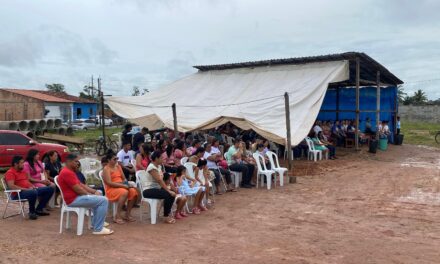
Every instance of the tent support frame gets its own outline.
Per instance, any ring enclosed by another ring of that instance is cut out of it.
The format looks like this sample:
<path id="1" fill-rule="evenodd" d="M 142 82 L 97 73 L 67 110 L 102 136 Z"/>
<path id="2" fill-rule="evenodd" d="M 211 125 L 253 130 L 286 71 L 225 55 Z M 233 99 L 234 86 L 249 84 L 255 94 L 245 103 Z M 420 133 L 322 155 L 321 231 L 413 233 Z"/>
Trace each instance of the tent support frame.
<path id="1" fill-rule="evenodd" d="M 174 132 L 174 134 L 176 139 L 179 138 L 179 134 L 178 130 L 177 121 L 176 104 L 174 102 L 172 105 L 173 118 Z"/>
<path id="2" fill-rule="evenodd" d="M 380 123 L 379 125 L 380 117 L 380 86 L 380 71 L 377 71 L 377 83 L 376 100 L 376 139 L 379 139 L 379 128 L 378 130 Z"/>
<path id="3" fill-rule="evenodd" d="M 287 134 L 286 136 L 287 140 L 287 144 L 286 149 L 287 147 L 288 169 L 287 176 L 289 180 L 288 182 L 291 183 L 296 183 L 296 177 L 292 176 L 289 175 L 292 169 L 292 158 L 293 160 L 292 153 L 291 136 L 290 117 L 290 108 L 289 95 L 286 91 L 284 95 L 285 101 L 286 123 L 286 128 Z"/>
<path id="4" fill-rule="evenodd" d="M 360 94 L 360 60 L 358 56 L 356 59 L 356 104 L 356 121 L 355 140 L 355 149 L 358 150 L 359 150 L 359 127 L 360 111 L 359 113 L 360 108 L 360 104 L 359 100 Z"/>

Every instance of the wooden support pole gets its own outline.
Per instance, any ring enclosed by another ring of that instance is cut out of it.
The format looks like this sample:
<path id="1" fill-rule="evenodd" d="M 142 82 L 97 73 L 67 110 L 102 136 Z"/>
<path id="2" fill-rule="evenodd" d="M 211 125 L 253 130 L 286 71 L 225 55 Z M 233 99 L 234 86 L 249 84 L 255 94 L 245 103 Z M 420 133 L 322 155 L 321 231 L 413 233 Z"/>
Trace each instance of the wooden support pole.
<path id="1" fill-rule="evenodd" d="M 297 178 L 293 176 L 289 176 L 290 173 L 292 169 L 292 158 L 293 160 L 292 153 L 291 136 L 290 117 L 290 110 L 289 95 L 286 91 L 284 95 L 285 101 L 286 123 L 286 128 L 287 134 L 286 136 L 287 140 L 287 144 L 286 149 L 287 147 L 288 166 L 288 170 L 287 175 L 289 184 L 290 183 L 295 183 Z"/>
<path id="2" fill-rule="evenodd" d="M 380 103 L 380 88 L 381 90 L 380 81 L 380 71 L 377 71 L 377 83 L 376 100 L 376 140 L 380 139 L 379 138 L 379 128 L 378 130 L 380 123 L 379 125 L 380 117 L 380 112 L 381 108 Z"/>
<path id="3" fill-rule="evenodd" d="M 176 105 L 174 102 L 172 105 L 173 116 L 174 128 L 174 134 L 176 139 L 179 138 L 178 131 L 177 120 Z"/>
<path id="4" fill-rule="evenodd" d="M 358 56 L 356 59 L 356 121 L 355 140 L 355 149 L 358 150 L 359 150 L 359 121 L 360 115 L 359 117 L 360 111 L 359 113 L 360 108 L 359 104 L 360 88 L 360 60 Z"/>
<path id="5" fill-rule="evenodd" d="M 101 78 L 99 77 L 97 81 L 98 81 L 98 90 L 100 101 L 101 114 L 100 117 L 100 123 L 102 131 L 103 143 L 105 153 L 107 153 L 107 147 L 105 130 L 104 111 L 104 94 L 101 88 Z"/>
<path id="6" fill-rule="evenodd" d="M 339 120 L 339 116 L 340 102 L 340 89 L 338 86 L 336 89 L 336 116 L 335 120 Z"/>
<path id="7" fill-rule="evenodd" d="M 396 85 L 396 96 L 394 102 L 394 118 L 393 129 L 394 127 L 393 131 L 394 131 L 393 137 L 394 141 L 396 140 L 395 136 L 397 133 L 397 124 L 398 108 L 398 88 Z"/>

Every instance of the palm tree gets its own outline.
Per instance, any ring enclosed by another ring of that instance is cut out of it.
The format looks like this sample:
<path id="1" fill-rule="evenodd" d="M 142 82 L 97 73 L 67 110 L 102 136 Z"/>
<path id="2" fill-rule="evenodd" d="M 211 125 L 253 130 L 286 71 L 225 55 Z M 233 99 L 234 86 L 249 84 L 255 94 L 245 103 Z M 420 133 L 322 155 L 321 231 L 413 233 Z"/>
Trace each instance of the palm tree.
<path id="1" fill-rule="evenodd" d="M 412 103 L 418 105 L 426 104 L 426 103 L 428 100 L 427 96 L 426 96 L 425 92 L 420 89 L 416 91 L 412 97 Z"/>
<path id="2" fill-rule="evenodd" d="M 404 103 L 405 99 L 405 98 L 407 95 L 407 94 L 404 90 L 402 86 L 399 85 L 397 88 L 397 94 L 399 102 L 400 103 Z"/>

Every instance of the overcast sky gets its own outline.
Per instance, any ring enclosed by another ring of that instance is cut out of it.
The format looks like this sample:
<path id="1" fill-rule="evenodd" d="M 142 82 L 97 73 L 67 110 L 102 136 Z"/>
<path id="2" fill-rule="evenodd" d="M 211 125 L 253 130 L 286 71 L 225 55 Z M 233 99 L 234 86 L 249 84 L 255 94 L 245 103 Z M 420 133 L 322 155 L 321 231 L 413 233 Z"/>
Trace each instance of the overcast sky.
<path id="1" fill-rule="evenodd" d="M 404 90 L 412 91 L 422 88 L 432 100 L 440 97 L 440 9 L 440 1 L 434 0 L 338 0 L 334 1 L 324 0 L 297 1 L 289 0 L 81 0 L 0 0 L 0 87 L 39 89 L 46 83 L 63 83 L 70 94 L 78 94 L 82 87 L 90 82 L 90 75 L 101 76 L 103 87 L 108 95 L 130 95 L 133 86 L 153 89 L 194 72 L 192 65 L 224 63 L 267 59 L 329 54 L 350 51 L 359 51 L 367 53 L 407 83 Z"/>

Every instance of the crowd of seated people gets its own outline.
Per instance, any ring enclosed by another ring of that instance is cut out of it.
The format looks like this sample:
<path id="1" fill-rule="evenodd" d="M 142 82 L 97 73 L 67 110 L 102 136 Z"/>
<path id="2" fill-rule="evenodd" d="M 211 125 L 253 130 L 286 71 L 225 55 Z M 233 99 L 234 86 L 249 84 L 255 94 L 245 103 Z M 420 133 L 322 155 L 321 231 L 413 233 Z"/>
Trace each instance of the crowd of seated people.
<path id="1" fill-rule="evenodd" d="M 179 133 L 177 139 L 170 130 L 151 134 L 145 127 L 136 133 L 132 133 L 132 125 L 127 124 L 122 134 L 120 150 L 115 153 L 110 150 L 101 160 L 101 171 L 103 186 L 88 185 L 87 179 L 81 171 L 79 157 L 70 153 L 63 165 L 59 160 L 58 154 L 53 151 L 47 153 L 46 158 L 43 163 L 37 150 L 32 149 L 25 157 L 15 156 L 5 178 L 8 189 L 21 190 L 20 198 L 29 200 L 29 219 L 34 220 L 50 214 L 49 200 L 55 197 L 55 204 L 61 198 L 59 193 L 63 194 L 65 204 L 71 207 L 85 207 L 93 210 L 92 225 L 94 235 L 107 235 L 113 233 L 105 219 L 110 202 L 118 202 L 117 211 L 113 222 L 121 225 L 136 221 L 131 212 L 142 198 L 163 199 L 163 213 L 166 223 L 172 224 L 188 216 L 186 210 L 188 201 L 192 200 L 191 213 L 197 215 L 209 210 L 213 203 L 216 195 L 238 192 L 234 183 L 231 172 L 240 172 L 242 176 L 241 188 L 255 188 L 256 162 L 252 155 L 256 152 L 265 157 L 270 148 L 269 141 L 259 137 L 254 131 L 243 131 L 229 124 L 203 133 Z M 141 191 L 136 181 L 136 171 L 145 170 L 146 177 L 142 178 Z M 188 172 L 181 160 L 186 157 L 193 164 L 192 173 Z M 234 139 L 230 146 L 224 138 L 224 134 Z M 53 181 L 58 176 L 59 190 Z M 265 158 L 266 167 L 270 168 L 269 160 Z M 176 210 L 172 214 L 172 207 L 176 203 Z M 16 192 L 12 199 L 18 199 Z M 195 199 L 187 199 L 190 195 Z"/>

